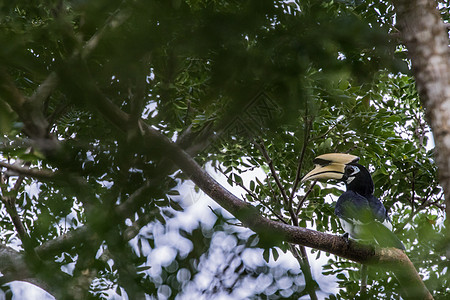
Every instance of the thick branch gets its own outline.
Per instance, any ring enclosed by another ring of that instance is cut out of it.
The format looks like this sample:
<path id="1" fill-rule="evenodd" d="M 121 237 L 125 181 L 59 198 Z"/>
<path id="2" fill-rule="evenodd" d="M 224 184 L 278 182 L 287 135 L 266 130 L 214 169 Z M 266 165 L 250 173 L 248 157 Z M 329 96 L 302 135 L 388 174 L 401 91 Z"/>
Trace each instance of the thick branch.
<path id="1" fill-rule="evenodd" d="M 27 134 L 35 139 L 43 139 L 47 137 L 48 122 L 43 115 L 41 110 L 37 108 L 35 104 L 25 97 L 23 95 L 17 87 L 11 77 L 5 71 L 0 69 L 0 97 L 8 103 L 13 110 L 18 114 L 25 125 L 24 130 Z"/>
<path id="2" fill-rule="evenodd" d="M 4 245 L 0 244 L 0 270 L 3 275 L 0 279 L 0 284 L 4 284 L 13 281 L 23 281 L 28 282 L 41 288 L 45 290 L 54 295 L 58 295 L 57 286 L 56 288 L 46 283 L 46 281 L 36 277 L 32 270 L 29 267 L 23 254 L 11 248 Z"/>
<path id="3" fill-rule="evenodd" d="M 51 95 L 58 84 L 58 77 L 55 72 L 53 72 L 49 74 L 49 75 L 39 86 L 34 93 L 30 98 L 30 101 L 34 103 L 39 103 L 39 105 L 43 105 L 41 104 Z"/>
<path id="4" fill-rule="evenodd" d="M 20 110 L 22 106 L 25 102 L 25 98 L 15 85 L 13 81 L 4 69 L 0 69 L 0 97 L 10 105 L 12 109 L 16 111 Z"/>
<path id="5" fill-rule="evenodd" d="M 47 275 L 41 276 L 36 274 L 36 271 L 29 267 L 28 259 L 24 254 L 10 248 L 1 244 L 0 245 L 0 269 L 3 275 L 0 279 L 0 284 L 4 284 L 13 281 L 25 281 L 40 287 L 60 299 L 64 292 L 61 288 L 63 282 L 69 278 L 69 276 L 58 269 L 55 268 L 51 265 L 41 265 L 48 272 Z M 51 281 L 45 276 L 52 274 L 53 281 Z M 51 282 L 55 284 L 49 285 L 48 282 Z"/>
<path id="6" fill-rule="evenodd" d="M 54 87 L 57 83 L 57 77 L 54 75 L 50 75 L 39 88 L 35 91 L 34 95 L 30 98 L 25 97 L 17 87 L 12 79 L 7 73 L 6 71 L 0 68 L 0 97 L 17 113 L 24 125 L 23 132 L 29 136 L 34 142 L 34 147 L 46 155 L 54 154 L 59 148 L 59 144 L 57 140 L 49 134 L 49 124 L 43 113 L 43 105 L 42 100 L 47 97 L 48 97 Z"/>
<path id="7" fill-rule="evenodd" d="M 52 172 L 45 170 L 39 170 L 26 167 L 22 167 L 18 165 L 14 164 L 10 164 L 0 161 L 0 167 L 2 167 L 17 173 L 17 175 L 27 176 L 40 179 L 48 179 L 54 177 L 54 175 Z"/>
<path id="8" fill-rule="evenodd" d="M 0 269 L 2 273 L 7 279 L 2 278 L 2 282 L 7 282 L 8 279 L 11 278 L 14 280 L 24 280 L 28 278 L 32 277 L 32 273 L 29 269 L 22 254 L 17 251 L 10 248 L 6 246 L 0 244 Z"/>

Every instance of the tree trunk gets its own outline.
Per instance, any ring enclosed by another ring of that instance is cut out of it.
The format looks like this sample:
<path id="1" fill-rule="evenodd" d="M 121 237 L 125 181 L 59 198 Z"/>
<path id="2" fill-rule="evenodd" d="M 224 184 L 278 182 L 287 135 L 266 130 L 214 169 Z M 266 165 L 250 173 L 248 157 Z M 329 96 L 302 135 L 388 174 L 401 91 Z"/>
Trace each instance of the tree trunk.
<path id="1" fill-rule="evenodd" d="M 447 241 L 450 241 L 450 61 L 448 32 L 437 9 L 437 2 L 430 0 L 393 0 L 396 11 L 398 25 L 403 40 L 407 47 L 412 64 L 416 85 L 435 139 L 435 157 L 439 173 L 439 181 L 444 190 L 446 206 Z M 450 259 L 450 243 L 448 243 L 447 255 Z"/>

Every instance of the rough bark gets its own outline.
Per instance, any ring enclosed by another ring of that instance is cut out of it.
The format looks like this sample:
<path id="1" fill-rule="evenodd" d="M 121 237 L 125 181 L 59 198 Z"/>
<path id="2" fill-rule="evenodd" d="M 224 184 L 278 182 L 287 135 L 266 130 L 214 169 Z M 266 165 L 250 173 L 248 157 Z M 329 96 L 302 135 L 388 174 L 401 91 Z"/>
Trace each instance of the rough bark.
<path id="1" fill-rule="evenodd" d="M 437 8 L 437 3 L 433 0 L 393 0 L 397 15 L 398 26 L 403 40 L 407 47 L 413 70 L 417 88 L 422 102 L 426 110 L 426 115 L 433 132 L 436 146 L 435 151 L 435 157 L 439 172 L 439 181 L 444 190 L 446 202 L 447 229 L 449 228 L 450 206 L 450 65 L 449 42 L 447 28 L 443 22 Z"/>

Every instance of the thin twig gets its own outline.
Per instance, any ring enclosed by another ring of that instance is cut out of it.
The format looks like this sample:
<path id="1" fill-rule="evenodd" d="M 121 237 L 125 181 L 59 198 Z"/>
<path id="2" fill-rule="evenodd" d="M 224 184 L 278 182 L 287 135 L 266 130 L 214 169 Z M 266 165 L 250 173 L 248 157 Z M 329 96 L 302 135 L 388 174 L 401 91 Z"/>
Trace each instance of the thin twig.
<path id="1" fill-rule="evenodd" d="M 301 208 L 309 195 L 312 191 L 317 182 L 317 181 L 318 180 L 314 181 L 308 189 L 305 194 L 299 202 L 296 211 L 296 215 L 298 215 L 301 209 Z"/>
<path id="2" fill-rule="evenodd" d="M 16 205 L 16 198 L 21 185 L 22 185 L 24 178 L 22 174 L 17 180 L 14 185 L 12 189 L 8 192 L 6 187 L 2 187 L 2 191 L 3 197 L 1 197 L 1 200 L 5 205 L 6 210 L 10 217 L 19 237 L 22 242 L 22 246 L 29 256 L 33 259 L 33 263 L 34 267 L 38 268 L 42 263 L 42 261 L 36 252 L 31 242 L 31 239 L 18 213 Z M 13 195 L 5 196 L 6 192 L 10 193 L 13 192 Z M 28 167 L 31 163 L 26 161 L 25 166 Z"/>
<path id="3" fill-rule="evenodd" d="M 301 153 L 299 159 L 296 175 L 291 193 L 289 197 L 289 206 L 292 206 L 294 196 L 295 196 L 297 189 L 299 182 L 300 184 L 302 168 L 305 154 L 309 139 L 310 127 L 310 121 L 306 120 L 305 128 L 304 133 L 304 139 Z"/>
<path id="4" fill-rule="evenodd" d="M 368 277 L 367 270 L 368 272 L 367 267 L 368 269 L 367 265 L 363 264 L 361 264 L 361 271 L 360 276 L 361 274 L 361 280 L 360 291 L 362 296 L 366 294 L 367 292 L 367 281 Z"/>
<path id="5" fill-rule="evenodd" d="M 259 201 L 259 198 L 250 190 L 242 183 L 234 180 L 229 176 L 223 172 L 223 170 L 219 168 L 216 168 L 228 179 L 226 180 L 231 180 L 233 183 L 237 185 L 243 189 L 254 199 L 258 201 Z"/>
<path id="6" fill-rule="evenodd" d="M 314 300 L 318 299 L 315 290 L 316 286 L 317 288 L 317 284 L 315 281 L 312 276 L 311 269 L 309 264 L 307 255 L 306 250 L 304 246 L 300 246 L 300 253 L 294 244 L 289 244 L 290 250 L 294 257 L 296 258 L 300 265 L 300 267 L 302 271 L 305 278 L 305 289 L 308 293 L 310 297 L 310 299 Z"/>
<path id="7" fill-rule="evenodd" d="M 434 201 L 430 202 L 429 199 L 431 197 L 431 193 L 426 196 L 427 197 L 421 198 L 417 198 L 417 197 L 414 199 L 419 200 L 423 203 L 413 210 L 411 212 L 406 220 L 397 226 L 397 228 L 395 231 L 396 234 L 399 234 L 404 228 L 407 224 L 409 224 L 414 217 L 416 215 L 421 211 L 427 207 L 431 206 L 435 206 L 442 210 L 445 210 L 445 206 L 444 208 L 443 206 L 438 204 L 439 201 L 442 201 L 444 194 L 442 193 L 440 197 Z"/>
<path id="8" fill-rule="evenodd" d="M 278 196 L 275 191 L 269 179 L 269 175 L 266 176 L 266 181 L 270 190 L 272 193 L 273 198 L 276 202 L 277 203 L 281 204 L 281 202 L 278 198 Z"/>
<path id="9" fill-rule="evenodd" d="M 16 196 L 20 187 L 23 183 L 24 177 L 22 174 L 16 181 L 12 189 L 8 193 L 13 192 L 13 195 L 7 196 L 2 197 L 2 201 L 3 201 L 6 207 L 8 213 L 24 246 L 25 249 L 29 238 L 24 225 L 18 214 L 16 206 Z M 31 163 L 26 161 L 25 166 L 28 167 Z M 6 193 L 6 186 L 3 190 L 3 195 L 7 194 Z"/>
<path id="10" fill-rule="evenodd" d="M 410 201 L 412 212 L 414 212 L 415 208 L 414 204 L 415 194 L 415 171 L 414 168 L 412 172 L 411 185 L 411 194 Z"/>
<path id="11" fill-rule="evenodd" d="M 268 164 L 271 171 L 271 173 L 282 195 L 284 203 L 284 206 L 288 211 L 291 218 L 291 221 L 294 226 L 298 226 L 298 220 L 292 207 L 290 204 L 289 199 L 287 196 L 285 188 L 284 188 L 274 167 L 273 162 L 269 156 L 263 142 L 259 143 L 255 143 L 255 144 L 260 150 L 266 160 L 267 164 Z"/>
<path id="12" fill-rule="evenodd" d="M 289 202 L 286 192 L 284 188 L 274 167 L 273 162 L 269 156 L 265 147 L 263 143 L 259 143 L 255 143 L 255 144 L 259 149 L 264 157 L 270 169 L 272 175 L 282 195 L 285 206 L 288 206 Z"/>
<path id="13" fill-rule="evenodd" d="M 338 125 L 339 121 L 338 121 L 335 123 L 330 127 L 329 128 L 325 133 L 319 136 L 313 137 L 311 138 L 311 142 L 312 141 L 324 138 L 325 137 Z"/>
<path id="14" fill-rule="evenodd" d="M 283 197 L 284 202 L 287 207 L 288 211 L 290 215 L 292 224 L 297 227 L 299 226 L 297 215 L 295 213 L 291 204 L 292 204 L 288 197 L 287 198 L 286 192 L 277 174 L 273 165 L 273 161 L 270 158 L 265 148 L 263 142 L 259 143 L 256 143 L 256 145 L 260 150 L 267 162 L 271 171 L 272 175 L 274 178 Z M 308 292 L 312 300 L 313 299 L 317 299 L 315 292 L 313 285 L 312 287 L 314 281 L 312 279 L 311 271 L 305 247 L 300 245 L 301 257 L 300 261 L 301 268 L 305 275 L 305 279 L 307 277 L 312 280 L 308 280 Z"/>
<path id="15" fill-rule="evenodd" d="M 251 191 L 244 186 L 243 184 L 232 179 L 231 179 L 233 183 L 234 183 L 245 190 L 250 196 L 256 200 L 267 209 L 272 213 L 282 222 L 286 224 L 288 224 L 286 221 L 269 206 L 267 205 L 261 200 Z M 227 175 L 219 168 L 219 171 L 228 179 L 231 178 Z"/>

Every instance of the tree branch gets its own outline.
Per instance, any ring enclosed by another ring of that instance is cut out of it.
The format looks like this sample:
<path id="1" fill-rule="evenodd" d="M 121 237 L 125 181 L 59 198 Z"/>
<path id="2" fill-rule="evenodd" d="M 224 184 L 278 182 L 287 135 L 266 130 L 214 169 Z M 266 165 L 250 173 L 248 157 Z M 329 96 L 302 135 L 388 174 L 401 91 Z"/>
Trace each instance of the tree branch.
<path id="1" fill-rule="evenodd" d="M 308 143 L 309 139 L 310 127 L 311 126 L 310 121 L 306 116 L 307 121 L 306 119 L 304 134 L 304 139 L 301 152 L 299 159 L 298 164 L 296 175 L 292 189 L 289 199 L 289 205 L 292 206 L 292 203 L 296 193 L 299 182 L 300 183 L 304 157 Z M 298 216 L 298 212 L 301 206 L 299 205 L 297 208 L 296 216 L 297 214 Z"/>
<path id="2" fill-rule="evenodd" d="M 38 103 L 42 104 L 52 93 L 58 84 L 58 77 L 55 72 L 53 72 L 49 74 L 49 75 L 39 86 L 35 91 L 33 95 L 31 96 L 29 101 L 31 102 Z"/>
<path id="3" fill-rule="evenodd" d="M 98 30 L 88 41 L 84 46 L 81 54 L 83 58 L 86 58 L 97 46 L 99 42 L 104 35 L 108 29 L 113 29 L 118 27 L 126 21 L 131 15 L 129 11 L 122 9 L 118 9 L 107 19 L 103 27 Z"/>
<path id="4" fill-rule="evenodd" d="M 4 69 L 0 68 L 0 97 L 9 104 L 14 111 L 20 111 L 22 107 L 26 100 L 22 93 L 18 90 L 13 81 Z"/>
<path id="5" fill-rule="evenodd" d="M 19 116 L 24 123 L 24 132 L 35 139 L 43 139 L 47 137 L 48 122 L 43 115 L 41 110 L 37 109 L 36 105 L 24 96 L 16 86 L 14 82 L 4 69 L 0 69 L 0 97 L 2 97 Z"/>
<path id="6" fill-rule="evenodd" d="M 263 201 L 260 201 L 258 197 L 242 183 L 231 179 L 233 182 L 247 192 L 247 194 L 251 196 L 255 201 L 257 201 L 263 206 L 271 212 L 276 218 L 282 222 L 287 224 L 287 222 L 283 219 L 281 215 L 280 215 L 271 208 L 271 207 L 266 205 Z M 227 176 L 219 167 L 219 171 L 228 179 L 231 177 Z"/>
<path id="7" fill-rule="evenodd" d="M 0 161 L 0 167 L 2 167 L 12 171 L 18 174 L 18 175 L 31 177 L 39 179 L 49 179 L 53 177 L 54 177 L 54 173 L 47 170 L 40 170 L 34 169 L 27 167 L 22 167 L 15 164 L 10 164 Z"/>
<path id="8" fill-rule="evenodd" d="M 296 215 L 298 215 L 300 211 L 301 208 L 309 195 L 312 191 L 317 182 L 317 180 L 315 180 L 310 186 L 303 197 L 302 198 L 299 202 L 296 211 Z"/>
<path id="9" fill-rule="evenodd" d="M 278 176 L 274 167 L 272 159 L 270 158 L 264 145 L 263 142 L 257 143 L 259 142 L 255 142 L 256 147 L 260 150 L 268 165 L 271 171 L 272 176 L 274 179 L 282 195 L 284 204 L 286 208 L 289 208 L 289 200 L 287 196 L 286 192 Z"/>
<path id="10" fill-rule="evenodd" d="M 4 284 L 8 283 L 12 281 L 23 281 L 28 282 L 41 288 L 45 290 L 54 295 L 58 294 L 58 287 L 51 286 L 45 281 L 41 279 L 36 277 L 33 272 L 29 267 L 23 254 L 13 249 L 2 244 L 0 244 L 0 269 L 3 275 L 0 279 L 0 284 Z"/>

